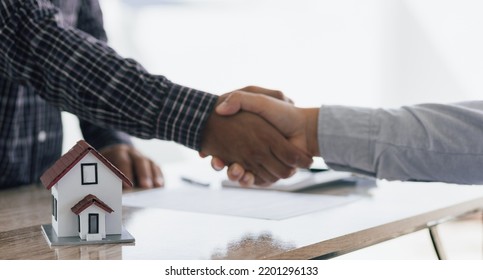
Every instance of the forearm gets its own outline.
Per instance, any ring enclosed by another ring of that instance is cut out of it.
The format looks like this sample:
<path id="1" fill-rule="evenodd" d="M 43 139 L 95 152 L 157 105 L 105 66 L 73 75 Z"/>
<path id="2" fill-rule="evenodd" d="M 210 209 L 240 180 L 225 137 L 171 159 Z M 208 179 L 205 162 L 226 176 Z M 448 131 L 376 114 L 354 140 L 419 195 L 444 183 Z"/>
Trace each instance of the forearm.
<path id="1" fill-rule="evenodd" d="M 157 138 L 175 141 L 191 148 L 200 149 L 200 133 L 216 101 L 216 96 L 177 85 L 163 77 L 149 74 L 135 61 L 122 58 L 104 43 L 76 29 L 61 26 L 55 21 L 56 11 L 47 1 L 13 1 L 6 1 L 4 6 L 0 8 L 0 20 L 3 24 L 0 40 L 2 51 L 0 55 L 0 75 L 33 85 L 43 98 L 64 110 L 72 112 L 81 118 L 97 125 L 125 131 L 132 135 L 144 138 Z"/>
<path id="2" fill-rule="evenodd" d="M 429 104 L 407 107 L 395 110 L 369 109 L 334 106 L 324 106 L 320 108 L 318 137 L 320 151 L 322 156 L 328 165 L 335 169 L 362 173 L 384 179 L 393 180 L 438 181 L 465 184 L 483 184 L 483 174 L 481 170 L 483 163 L 483 108 L 483 102 L 472 102 L 448 105 Z"/>

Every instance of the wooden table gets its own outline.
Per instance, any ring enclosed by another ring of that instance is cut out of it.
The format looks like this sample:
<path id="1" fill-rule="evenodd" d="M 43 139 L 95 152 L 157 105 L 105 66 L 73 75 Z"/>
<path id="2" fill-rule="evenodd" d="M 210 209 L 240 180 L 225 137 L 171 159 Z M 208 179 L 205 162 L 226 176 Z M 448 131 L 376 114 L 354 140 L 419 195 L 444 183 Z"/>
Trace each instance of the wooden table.
<path id="1" fill-rule="evenodd" d="M 350 252 L 425 228 L 433 228 L 440 223 L 483 208 L 483 186 L 459 186 L 435 183 L 415 183 L 387 182 L 381 181 L 377 187 L 370 190 L 370 195 L 346 205 L 282 220 L 264 220 L 252 218 L 207 214 L 156 208 L 146 208 L 124 207 L 124 225 L 136 239 L 135 244 L 94 245 L 80 246 L 57 246 L 49 247 L 42 234 L 40 224 L 50 223 L 50 193 L 41 186 L 30 186 L 0 191 L 0 259 L 202 259 L 326 259 Z M 181 181 L 174 177 L 166 181 L 169 187 L 176 187 Z M 352 186 L 338 186 L 335 188 L 342 190 Z M 312 190 L 315 194 L 321 190 Z"/>

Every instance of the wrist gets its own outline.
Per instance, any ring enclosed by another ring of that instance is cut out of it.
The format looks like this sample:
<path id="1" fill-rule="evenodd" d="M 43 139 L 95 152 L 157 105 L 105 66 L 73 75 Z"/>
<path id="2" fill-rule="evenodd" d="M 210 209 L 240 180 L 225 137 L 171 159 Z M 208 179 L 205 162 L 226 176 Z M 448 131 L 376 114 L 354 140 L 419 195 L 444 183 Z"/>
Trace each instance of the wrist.
<path id="1" fill-rule="evenodd" d="M 320 156 L 320 153 L 318 141 L 318 120 L 319 108 L 305 108 L 307 109 L 302 109 L 304 114 L 306 118 L 306 135 L 308 152 L 309 152 L 311 156 Z"/>
<path id="2" fill-rule="evenodd" d="M 213 151 L 213 147 L 212 143 L 214 139 L 213 138 L 214 134 L 215 136 L 219 125 L 219 121 L 224 118 L 216 113 L 215 109 L 227 96 L 219 96 L 214 103 L 215 103 L 204 125 L 201 135 L 201 139 L 198 151 L 203 153 L 207 155 L 212 155 Z"/>

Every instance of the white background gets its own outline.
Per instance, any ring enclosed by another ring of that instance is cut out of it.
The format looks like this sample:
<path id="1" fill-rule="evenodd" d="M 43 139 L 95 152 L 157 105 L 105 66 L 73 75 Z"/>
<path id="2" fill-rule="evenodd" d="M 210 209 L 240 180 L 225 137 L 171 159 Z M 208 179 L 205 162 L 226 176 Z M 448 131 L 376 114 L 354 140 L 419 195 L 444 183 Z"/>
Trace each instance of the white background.
<path id="1" fill-rule="evenodd" d="M 216 94 L 220 94 L 248 85 L 257 85 L 282 90 L 301 107 L 314 107 L 324 104 L 334 104 L 379 107 L 393 107 L 423 102 L 451 102 L 464 100 L 479 99 L 483 90 L 483 1 L 469 0 L 243 0 L 101 0 L 106 28 L 111 46 L 124 56 L 136 59 L 152 73 L 164 75 L 174 82 Z M 161 163 L 196 157 L 197 153 L 175 144 L 157 140 L 137 141 L 138 147 Z M 65 137 L 64 150 L 69 148 L 81 137 L 72 115 L 65 114 Z"/>

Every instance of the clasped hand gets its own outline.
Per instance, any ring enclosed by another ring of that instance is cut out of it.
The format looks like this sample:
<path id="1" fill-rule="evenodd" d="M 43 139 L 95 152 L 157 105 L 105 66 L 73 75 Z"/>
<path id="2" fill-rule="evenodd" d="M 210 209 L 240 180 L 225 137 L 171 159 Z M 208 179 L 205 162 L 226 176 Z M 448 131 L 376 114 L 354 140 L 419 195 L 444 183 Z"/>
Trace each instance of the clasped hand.
<path id="1" fill-rule="evenodd" d="M 212 167 L 218 171 L 228 166 L 228 177 L 244 186 L 255 185 L 268 185 L 282 178 L 287 178 L 294 174 L 297 167 L 308 168 L 312 162 L 312 157 L 319 154 L 317 142 L 317 121 L 318 109 L 303 109 L 295 107 L 290 100 L 279 91 L 272 90 L 251 86 L 224 95 L 219 98 L 215 112 L 208 121 L 204 136 L 200 156 L 212 155 Z"/>

